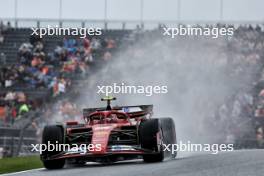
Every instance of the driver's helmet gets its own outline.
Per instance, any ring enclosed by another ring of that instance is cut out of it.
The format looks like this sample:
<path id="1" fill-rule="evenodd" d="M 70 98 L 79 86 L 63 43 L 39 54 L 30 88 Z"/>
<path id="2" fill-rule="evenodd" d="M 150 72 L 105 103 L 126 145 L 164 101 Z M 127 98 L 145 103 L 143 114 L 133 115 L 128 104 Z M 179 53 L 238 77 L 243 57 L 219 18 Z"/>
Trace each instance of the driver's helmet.
<path id="1" fill-rule="evenodd" d="M 110 114 L 106 119 L 107 122 L 110 123 L 117 123 L 118 119 L 117 115 L 115 114 Z"/>

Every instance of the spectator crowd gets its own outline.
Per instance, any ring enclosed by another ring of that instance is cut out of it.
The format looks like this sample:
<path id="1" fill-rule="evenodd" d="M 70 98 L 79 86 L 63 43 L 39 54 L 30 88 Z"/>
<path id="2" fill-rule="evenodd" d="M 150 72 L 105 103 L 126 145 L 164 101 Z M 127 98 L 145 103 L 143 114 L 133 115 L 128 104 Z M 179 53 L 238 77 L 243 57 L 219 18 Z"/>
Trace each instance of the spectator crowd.
<path id="1" fill-rule="evenodd" d="M 38 101 L 32 100 L 26 96 L 23 90 L 40 90 L 49 91 L 51 95 L 51 99 L 54 98 L 62 97 L 72 88 L 72 80 L 85 78 L 89 75 L 91 67 L 95 64 L 95 62 L 100 64 L 106 62 L 112 58 L 112 54 L 116 47 L 115 39 L 107 38 L 100 39 L 98 38 L 89 38 L 81 39 L 68 37 L 63 39 L 63 41 L 56 46 L 53 51 L 48 52 L 45 49 L 45 41 L 44 41 L 36 36 L 30 36 L 29 42 L 22 43 L 18 50 L 17 63 L 12 65 L 0 65 L 0 89 L 9 90 L 8 92 L 2 94 L 0 100 L 0 125 L 10 125 L 17 119 L 21 118 L 25 112 L 36 109 L 32 104 L 39 104 Z M 68 112 L 64 107 L 69 110 L 70 103 L 62 102 L 61 107 L 57 109 L 64 115 Z M 22 88 L 22 91 L 12 91 L 18 88 Z"/>

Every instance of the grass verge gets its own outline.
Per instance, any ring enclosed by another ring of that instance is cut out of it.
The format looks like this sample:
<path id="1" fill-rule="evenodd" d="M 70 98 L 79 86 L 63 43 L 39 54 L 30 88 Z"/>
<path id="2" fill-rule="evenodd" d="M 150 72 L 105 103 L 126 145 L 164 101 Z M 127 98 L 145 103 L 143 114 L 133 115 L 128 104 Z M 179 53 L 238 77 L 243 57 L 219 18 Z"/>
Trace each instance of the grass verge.
<path id="1" fill-rule="evenodd" d="M 0 174 L 15 172 L 22 171 L 26 170 L 39 168 L 43 167 L 42 163 L 40 160 L 39 156 L 27 156 L 25 157 L 18 157 L 8 158 L 0 159 Z"/>

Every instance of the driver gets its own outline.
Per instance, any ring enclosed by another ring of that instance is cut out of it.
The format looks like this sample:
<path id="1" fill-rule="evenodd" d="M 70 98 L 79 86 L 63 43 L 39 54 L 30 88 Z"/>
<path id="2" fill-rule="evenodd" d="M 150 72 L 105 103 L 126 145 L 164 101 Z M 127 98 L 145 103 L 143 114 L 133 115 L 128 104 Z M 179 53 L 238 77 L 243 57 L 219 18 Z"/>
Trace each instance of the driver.
<path id="1" fill-rule="evenodd" d="M 110 114 L 107 118 L 107 122 L 110 123 L 117 123 L 118 119 L 116 114 Z"/>

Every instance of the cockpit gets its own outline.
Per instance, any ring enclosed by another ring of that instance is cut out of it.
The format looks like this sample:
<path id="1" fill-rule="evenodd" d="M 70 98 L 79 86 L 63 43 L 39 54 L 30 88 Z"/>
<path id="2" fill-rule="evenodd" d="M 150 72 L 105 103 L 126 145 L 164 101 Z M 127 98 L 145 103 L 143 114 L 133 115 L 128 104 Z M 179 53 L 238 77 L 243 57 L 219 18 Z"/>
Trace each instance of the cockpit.
<path id="1" fill-rule="evenodd" d="M 99 111 L 101 112 L 96 112 L 91 114 L 91 115 L 87 117 L 87 123 L 90 125 L 100 124 L 117 123 L 126 123 L 130 122 L 128 115 L 125 114 L 120 112 L 106 111 Z"/>

